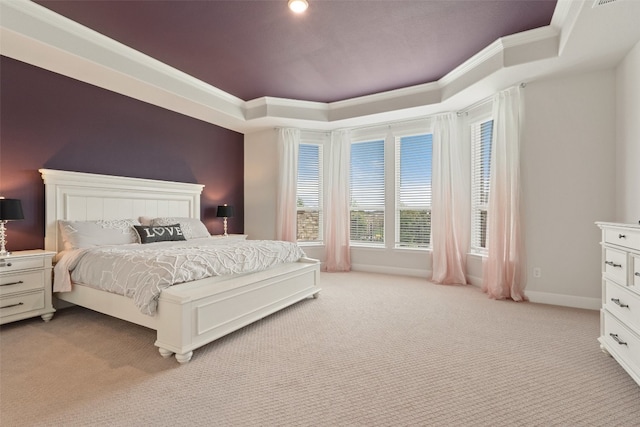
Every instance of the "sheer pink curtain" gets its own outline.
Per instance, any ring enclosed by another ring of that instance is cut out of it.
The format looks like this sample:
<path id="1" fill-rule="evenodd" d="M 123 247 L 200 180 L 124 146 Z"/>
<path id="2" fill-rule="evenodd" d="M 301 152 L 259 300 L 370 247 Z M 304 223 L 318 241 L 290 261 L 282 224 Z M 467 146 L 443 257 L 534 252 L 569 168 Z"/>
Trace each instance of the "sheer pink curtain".
<path id="1" fill-rule="evenodd" d="M 297 207 L 296 203 L 297 189 L 297 174 L 298 156 L 300 137 L 300 131 L 296 129 L 283 128 L 278 130 L 278 141 L 279 167 L 276 221 L 276 239 L 286 241 L 297 242 Z"/>
<path id="2" fill-rule="evenodd" d="M 432 267 L 432 282 L 444 284 L 466 284 L 466 256 L 469 249 L 470 199 L 470 150 L 458 136 L 457 116 L 452 113 L 435 116 L 433 139 L 432 172 L 432 215 L 431 219 Z"/>
<path id="3" fill-rule="evenodd" d="M 350 146 L 350 135 L 348 131 L 333 131 L 331 135 L 331 140 L 329 144 L 328 173 L 326 177 L 325 220 L 325 231 L 324 235 L 326 255 L 325 266 L 326 271 L 332 272 L 343 271 L 350 271 L 351 266 L 349 242 L 350 238 L 349 186 Z"/>
<path id="4" fill-rule="evenodd" d="M 514 87 L 496 94 L 493 101 L 493 134 L 491 160 L 490 187 L 487 215 L 487 247 L 488 255 L 483 264 L 483 289 L 492 299 L 510 299 L 517 301 L 527 300 L 524 291 L 525 286 L 524 269 L 524 250 L 520 208 L 520 130 L 521 118 L 520 87 Z"/>

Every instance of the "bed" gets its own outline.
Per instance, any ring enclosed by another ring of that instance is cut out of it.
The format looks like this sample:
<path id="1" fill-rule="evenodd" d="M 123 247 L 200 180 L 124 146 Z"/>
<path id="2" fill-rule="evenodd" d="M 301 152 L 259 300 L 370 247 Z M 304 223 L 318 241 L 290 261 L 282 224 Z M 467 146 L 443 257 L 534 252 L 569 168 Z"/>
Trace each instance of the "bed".
<path id="1" fill-rule="evenodd" d="M 318 260 L 302 257 L 298 261 L 277 265 L 263 271 L 225 276 L 216 276 L 174 285 L 162 290 L 157 301 L 157 308 L 153 316 L 142 313 L 131 298 L 75 283 L 70 292 L 59 292 L 54 295 L 57 299 L 153 329 L 157 331 L 156 345 L 163 357 L 174 356 L 179 363 L 188 363 L 194 350 L 266 316 L 307 298 L 317 298 L 319 291 L 320 264 Z M 64 247 L 58 221 L 116 220 L 140 217 L 177 217 L 200 218 L 200 199 L 204 185 L 53 170 L 40 169 L 45 186 L 45 249 L 61 253 Z"/>

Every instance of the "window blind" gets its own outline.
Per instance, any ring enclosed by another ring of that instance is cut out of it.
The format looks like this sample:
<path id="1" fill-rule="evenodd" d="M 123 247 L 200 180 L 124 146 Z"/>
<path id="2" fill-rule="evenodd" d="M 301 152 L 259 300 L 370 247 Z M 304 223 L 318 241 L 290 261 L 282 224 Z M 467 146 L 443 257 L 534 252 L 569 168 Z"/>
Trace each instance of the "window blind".
<path id="1" fill-rule="evenodd" d="M 298 163 L 297 204 L 297 240 L 301 242 L 321 242 L 323 234 L 322 229 L 322 203 L 323 197 L 322 172 L 323 168 L 322 161 L 322 146 L 318 144 L 310 144 L 303 143 L 299 144 Z"/>
<path id="2" fill-rule="evenodd" d="M 430 246 L 431 224 L 431 206 L 432 194 L 431 187 L 433 134 L 422 134 L 396 138 L 396 175 L 395 179 L 396 187 L 396 247 L 411 247 L 424 248 Z"/>
<path id="3" fill-rule="evenodd" d="M 478 122 L 471 125 L 472 167 L 472 215 L 471 232 L 472 236 L 471 243 L 472 249 L 481 252 L 486 252 L 487 220 L 487 208 L 490 190 L 491 150 L 493 131 L 493 119 Z"/>
<path id="4" fill-rule="evenodd" d="M 375 141 L 357 142 L 352 143 L 351 150 L 350 179 L 350 240 L 354 243 L 380 245 L 384 243 L 385 190 L 384 140 L 373 140 Z"/>

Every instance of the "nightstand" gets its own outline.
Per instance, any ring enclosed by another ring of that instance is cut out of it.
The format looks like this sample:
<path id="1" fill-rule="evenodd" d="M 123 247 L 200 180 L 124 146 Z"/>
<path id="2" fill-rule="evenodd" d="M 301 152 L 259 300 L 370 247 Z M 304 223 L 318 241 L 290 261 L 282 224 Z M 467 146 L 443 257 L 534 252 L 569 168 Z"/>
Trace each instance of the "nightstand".
<path id="1" fill-rule="evenodd" d="M 52 304 L 52 259 L 56 252 L 40 250 L 30 250 L 28 251 L 17 251 L 8 256 L 0 256 L 0 324 L 3 324 L 40 315 L 46 323 L 52 318 L 55 311 Z"/>

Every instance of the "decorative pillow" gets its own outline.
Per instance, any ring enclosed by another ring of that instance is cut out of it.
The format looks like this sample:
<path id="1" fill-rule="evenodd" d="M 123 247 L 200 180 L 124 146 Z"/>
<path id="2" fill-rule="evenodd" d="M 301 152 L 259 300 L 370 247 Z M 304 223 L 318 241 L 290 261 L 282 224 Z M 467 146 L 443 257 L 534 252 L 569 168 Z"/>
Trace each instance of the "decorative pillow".
<path id="1" fill-rule="evenodd" d="M 138 237 L 132 226 L 140 224 L 136 219 L 121 219 L 119 220 L 74 221 L 59 220 L 59 225 L 65 250 L 69 250 L 96 246 L 138 243 Z"/>
<path id="2" fill-rule="evenodd" d="M 179 224 L 174 224 L 166 226 L 156 226 L 134 225 L 134 228 L 139 238 L 139 242 L 143 244 L 164 241 L 182 241 L 186 240 L 182 230 Z"/>
<path id="3" fill-rule="evenodd" d="M 209 232 L 204 224 L 197 218 L 179 217 L 161 217 L 159 218 L 154 218 L 151 223 L 152 226 L 163 226 L 175 224 L 179 224 L 186 239 L 188 240 L 197 238 L 210 237 Z"/>

